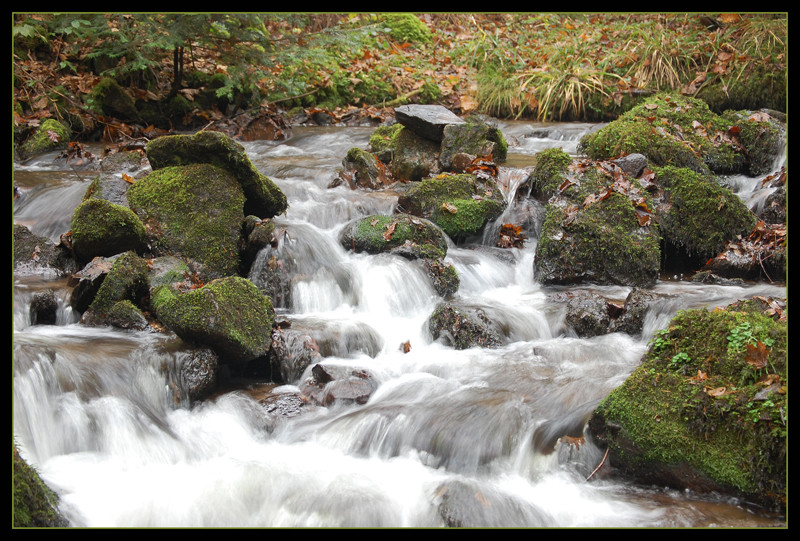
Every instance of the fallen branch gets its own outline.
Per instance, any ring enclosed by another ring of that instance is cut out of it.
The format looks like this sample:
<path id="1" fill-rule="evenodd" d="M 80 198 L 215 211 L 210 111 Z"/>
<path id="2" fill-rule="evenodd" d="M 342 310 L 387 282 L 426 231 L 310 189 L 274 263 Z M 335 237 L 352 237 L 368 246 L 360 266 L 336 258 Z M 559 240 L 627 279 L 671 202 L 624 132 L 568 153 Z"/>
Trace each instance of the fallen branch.
<path id="1" fill-rule="evenodd" d="M 586 479 L 586 481 L 589 481 L 600 469 L 604 464 L 607 458 L 609 451 L 608 447 L 605 452 L 604 456 L 602 460 L 598 466 L 595 469 Z"/>

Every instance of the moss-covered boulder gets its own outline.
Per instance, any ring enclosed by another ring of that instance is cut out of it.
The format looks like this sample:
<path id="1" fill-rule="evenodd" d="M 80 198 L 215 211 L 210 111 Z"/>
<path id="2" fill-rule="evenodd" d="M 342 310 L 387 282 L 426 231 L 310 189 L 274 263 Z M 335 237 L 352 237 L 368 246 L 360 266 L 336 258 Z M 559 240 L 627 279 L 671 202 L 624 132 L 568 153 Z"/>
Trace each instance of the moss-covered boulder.
<path id="1" fill-rule="evenodd" d="M 491 177 L 481 177 L 471 174 L 452 174 L 444 173 L 433 177 L 424 179 L 398 198 L 398 209 L 407 213 L 426 218 L 435 223 L 455 242 L 480 234 L 487 223 L 499 217 L 507 206 L 500 189 Z"/>
<path id="2" fill-rule="evenodd" d="M 535 255 L 535 274 L 540 282 L 546 284 L 573 284 L 585 282 L 643 287 L 652 286 L 657 279 L 661 261 L 659 229 L 652 216 L 653 202 L 638 180 L 627 176 L 614 163 L 586 161 L 568 165 L 562 151 L 550 152 L 536 166 L 544 168 L 532 175 L 535 191 L 549 197 Z"/>
<path id="3" fill-rule="evenodd" d="M 58 509 L 59 498 L 41 479 L 35 469 L 28 464 L 20 455 L 16 445 L 12 445 L 12 528 L 25 528 L 66 527 L 70 524 Z"/>
<path id="4" fill-rule="evenodd" d="M 185 166 L 176 166 L 157 169 L 146 177 L 135 182 L 127 192 L 130 206 L 147 226 L 150 246 L 155 255 L 175 255 L 191 260 L 199 265 L 199 271 L 206 279 L 238 274 L 239 268 L 240 250 L 244 215 L 244 196 L 241 186 L 230 172 L 210 164 L 192 164 Z"/>
<path id="5" fill-rule="evenodd" d="M 622 385 L 613 391 L 599 404 L 588 425 L 594 441 L 609 450 L 609 463 L 614 474 L 642 482 L 702 492 L 714 491 L 730 494 L 784 511 L 787 497 L 787 442 L 788 426 L 787 325 L 785 317 L 785 302 L 773 298 L 766 311 L 759 298 L 716 310 L 698 309 L 679 312 L 667 328 L 655 334 L 641 364 Z"/>
<path id="6" fill-rule="evenodd" d="M 141 254 L 146 248 L 146 233 L 145 226 L 136 214 L 131 209 L 115 204 L 103 199 L 89 199 L 82 202 L 74 211 L 70 227 L 72 248 L 76 258 L 80 263 L 84 263 L 98 256 L 110 256 L 131 250 Z"/>
<path id="7" fill-rule="evenodd" d="M 128 251 L 115 258 L 110 270 L 105 276 L 91 303 L 81 319 L 83 323 L 96 325 L 105 324 L 110 324 L 123 328 L 146 328 L 146 321 L 140 309 L 145 306 L 144 300 L 149 294 L 149 268 L 146 261 L 133 252 Z"/>
<path id="8" fill-rule="evenodd" d="M 66 148 L 70 140 L 71 134 L 70 129 L 60 122 L 54 119 L 46 119 L 25 141 L 20 148 L 20 153 L 21 157 L 26 158 L 32 157 L 43 153 L 62 149 Z"/>
<path id="9" fill-rule="evenodd" d="M 723 250 L 725 244 L 741 235 L 749 234 L 758 221 L 738 196 L 729 189 L 718 184 L 710 176 L 697 173 L 687 168 L 667 167 L 654 168 L 654 182 L 664 190 L 663 202 L 656 205 L 656 216 L 664 241 L 670 248 L 684 253 L 699 264 L 716 255 Z"/>
<path id="10" fill-rule="evenodd" d="M 359 252 L 364 252 L 372 254 L 385 253 L 408 244 L 420 246 L 429 245 L 436 249 L 438 257 L 444 257 L 447 250 L 447 241 L 441 229 L 435 224 L 426 219 L 404 214 L 394 215 L 372 215 L 353 220 L 344 226 L 340 234 L 339 241 L 344 248 Z"/>
<path id="11" fill-rule="evenodd" d="M 183 292 L 165 284 L 152 290 L 151 303 L 158 320 L 187 342 L 208 346 L 218 354 L 221 362 L 238 365 L 266 357 L 270 349 L 272 331 L 275 325 L 275 313 L 270 299 L 266 296 L 250 281 L 242 277 L 232 276 L 214 280 L 200 288 Z"/>
<path id="12" fill-rule="evenodd" d="M 653 165 L 685 167 L 702 174 L 756 174 L 765 172 L 763 154 L 774 153 L 781 139 L 780 127 L 773 122 L 756 118 L 745 121 L 741 117 L 715 115 L 703 101 L 674 93 L 662 93 L 647 99 L 604 127 L 583 137 L 579 149 L 592 159 L 605 160 L 622 154 L 643 153 Z"/>
<path id="13" fill-rule="evenodd" d="M 169 167 L 196 164 L 211 164 L 230 172 L 243 188 L 246 199 L 245 204 L 245 214 L 252 214 L 262 218 L 271 218 L 284 212 L 288 207 L 286 196 L 273 181 L 258 171 L 246 154 L 243 146 L 222 132 L 202 131 L 192 135 L 181 135 L 160 137 L 149 142 L 146 148 L 146 154 L 153 170 Z"/>

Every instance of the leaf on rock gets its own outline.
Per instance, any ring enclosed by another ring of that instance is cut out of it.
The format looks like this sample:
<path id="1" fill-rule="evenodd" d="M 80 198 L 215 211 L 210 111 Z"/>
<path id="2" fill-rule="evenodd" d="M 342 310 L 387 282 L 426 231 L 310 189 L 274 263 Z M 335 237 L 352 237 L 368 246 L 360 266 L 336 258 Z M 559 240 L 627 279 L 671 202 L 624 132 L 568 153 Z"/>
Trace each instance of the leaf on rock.
<path id="1" fill-rule="evenodd" d="M 390 241 L 395 231 L 397 225 L 397 221 L 395 220 L 392 224 L 388 225 L 386 230 L 383 234 L 383 237 L 387 242 Z"/>
<path id="2" fill-rule="evenodd" d="M 746 346 L 746 362 L 758 370 L 765 368 L 768 364 L 768 357 L 769 351 L 764 343 L 759 340 L 756 345 L 748 344 Z"/>

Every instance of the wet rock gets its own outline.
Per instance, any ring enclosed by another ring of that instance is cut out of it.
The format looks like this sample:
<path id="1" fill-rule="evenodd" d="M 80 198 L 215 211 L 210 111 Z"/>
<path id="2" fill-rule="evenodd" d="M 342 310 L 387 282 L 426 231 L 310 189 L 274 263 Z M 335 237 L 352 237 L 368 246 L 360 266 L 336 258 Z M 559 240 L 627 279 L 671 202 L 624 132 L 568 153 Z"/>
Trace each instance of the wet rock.
<path id="1" fill-rule="evenodd" d="M 319 347 L 311 336 L 302 331 L 289 328 L 285 329 L 279 327 L 272 332 L 272 344 L 269 354 L 270 363 L 280 375 L 280 381 L 287 383 L 293 383 L 300 379 L 307 368 L 313 364 L 320 362 L 321 358 Z"/>
<path id="2" fill-rule="evenodd" d="M 57 319 L 58 305 L 58 301 L 53 290 L 49 289 L 35 293 L 32 298 L 29 311 L 30 315 L 31 324 L 55 324 Z"/>
<path id="3" fill-rule="evenodd" d="M 634 288 L 621 303 L 618 299 L 609 299 L 597 293 L 583 290 L 573 291 L 569 293 L 556 295 L 552 298 L 557 302 L 562 301 L 567 303 L 566 322 L 579 337 L 589 337 L 598 336 L 614 332 L 622 332 L 632 335 L 641 334 L 645 313 L 656 296 L 646 290 Z"/>
<path id="4" fill-rule="evenodd" d="M 317 404 L 327 407 L 334 405 L 365 404 L 378 385 L 371 374 L 363 370 L 354 370 L 344 367 L 339 367 L 316 364 L 311 368 L 311 375 L 301 386 L 302 394 Z"/>
<path id="5" fill-rule="evenodd" d="M 456 303 L 451 301 L 446 301 L 438 305 L 427 321 L 427 327 L 434 340 L 439 340 L 456 349 L 466 349 L 474 347 L 496 347 L 502 344 L 501 334 L 495 329 L 495 325 L 480 307 L 474 307 Z"/>
<path id="6" fill-rule="evenodd" d="M 445 526 L 456 528 L 488 528 L 543 527 L 553 523 L 553 519 L 547 513 L 528 502 L 497 490 L 471 482 L 463 481 L 448 481 L 437 488 L 433 500 Z"/>
<path id="7" fill-rule="evenodd" d="M 464 122 L 446 125 L 443 130 L 439 160 L 443 169 L 451 171 L 462 171 L 466 169 L 464 165 L 464 156 L 471 157 L 471 161 L 477 158 L 491 157 L 495 161 L 502 161 L 506 158 L 508 145 L 501 131 L 495 126 L 476 117 L 470 117 Z M 462 156 L 459 164 L 456 158 Z"/>
<path id="8" fill-rule="evenodd" d="M 210 348 L 189 348 L 182 353 L 180 360 L 179 374 L 181 387 L 189 400 L 193 402 L 207 398 L 214 391 L 217 381 L 219 362 L 219 356 Z"/>
<path id="9" fill-rule="evenodd" d="M 13 224 L 13 255 L 14 273 L 18 275 L 37 274 L 51 274 L 57 277 L 71 274 L 77 270 L 77 265 L 68 248 L 61 244 L 56 244 L 47 238 L 33 234 L 28 227 L 20 224 Z"/>

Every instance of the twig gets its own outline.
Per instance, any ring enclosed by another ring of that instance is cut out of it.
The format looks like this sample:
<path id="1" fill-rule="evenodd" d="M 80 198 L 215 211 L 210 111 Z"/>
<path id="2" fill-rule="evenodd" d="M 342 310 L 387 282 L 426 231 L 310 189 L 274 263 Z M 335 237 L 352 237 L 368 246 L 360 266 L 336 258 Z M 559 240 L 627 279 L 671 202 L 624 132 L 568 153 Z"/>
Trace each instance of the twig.
<path id="1" fill-rule="evenodd" d="M 595 469 L 586 479 L 586 481 L 589 481 L 595 474 L 604 464 L 607 458 L 609 452 L 609 448 L 607 448 L 605 452 L 604 456 L 602 460 L 598 466 Z"/>

